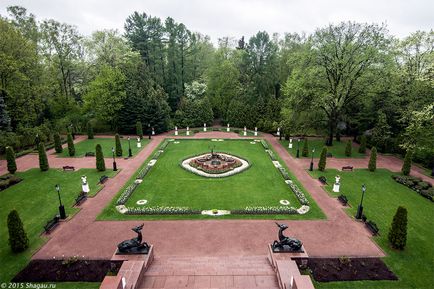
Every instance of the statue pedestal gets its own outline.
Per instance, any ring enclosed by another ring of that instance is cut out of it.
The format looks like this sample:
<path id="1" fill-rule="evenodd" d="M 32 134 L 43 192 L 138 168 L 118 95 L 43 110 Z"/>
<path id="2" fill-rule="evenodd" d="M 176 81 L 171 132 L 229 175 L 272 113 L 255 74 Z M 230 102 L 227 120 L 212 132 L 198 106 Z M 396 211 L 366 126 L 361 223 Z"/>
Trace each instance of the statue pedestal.
<path id="1" fill-rule="evenodd" d="M 175 136 L 178 136 L 178 131 L 175 131 Z"/>
<path id="2" fill-rule="evenodd" d="M 82 192 L 87 193 L 91 192 L 90 191 L 90 189 L 88 183 L 84 184 L 82 184 Z"/>
<path id="3" fill-rule="evenodd" d="M 139 141 L 137 144 L 137 148 L 140 148 L 141 147 L 141 143 Z"/>
<path id="4" fill-rule="evenodd" d="M 186 131 L 186 135 L 189 136 L 190 134 L 190 132 L 188 131 Z"/>
<path id="5" fill-rule="evenodd" d="M 243 134 L 245 136 L 247 136 L 247 132 L 245 130 Z"/>
<path id="6" fill-rule="evenodd" d="M 292 149 L 293 148 L 293 144 L 291 143 L 289 143 L 288 148 Z"/>
<path id="7" fill-rule="evenodd" d="M 230 128 L 227 128 L 227 132 L 230 132 Z"/>
<path id="8" fill-rule="evenodd" d="M 340 191 L 340 184 L 336 184 L 336 182 L 333 186 L 333 192 L 339 193 Z"/>
<path id="9" fill-rule="evenodd" d="M 254 136 L 257 136 L 258 134 L 256 130 L 254 133 Z"/>

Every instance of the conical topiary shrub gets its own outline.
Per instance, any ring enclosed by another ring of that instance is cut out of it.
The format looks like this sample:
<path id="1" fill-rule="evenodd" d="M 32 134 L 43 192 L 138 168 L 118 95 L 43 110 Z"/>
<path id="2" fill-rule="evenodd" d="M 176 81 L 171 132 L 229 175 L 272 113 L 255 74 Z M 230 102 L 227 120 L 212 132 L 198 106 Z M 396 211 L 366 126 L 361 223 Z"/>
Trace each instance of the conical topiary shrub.
<path id="1" fill-rule="evenodd" d="M 90 121 L 87 124 L 87 131 L 88 139 L 94 139 L 94 136 L 93 127 Z"/>
<path id="2" fill-rule="evenodd" d="M 367 139 L 366 135 L 362 135 L 360 138 L 360 140 L 359 153 L 365 154 L 366 152 Z"/>
<path id="3" fill-rule="evenodd" d="M 320 159 L 318 165 L 318 170 L 320 171 L 324 171 L 326 166 L 327 151 L 327 147 L 323 147 L 320 157 Z"/>
<path id="4" fill-rule="evenodd" d="M 63 151 L 61 140 L 61 138 L 59 134 L 60 133 L 55 133 L 54 136 L 54 144 L 56 153 L 62 153 Z"/>
<path id="5" fill-rule="evenodd" d="M 115 137 L 115 148 L 116 156 L 118 157 L 122 157 L 123 152 L 122 149 L 121 142 L 119 134 L 116 134 Z"/>
<path id="6" fill-rule="evenodd" d="M 9 244 L 11 249 L 14 253 L 18 253 L 26 250 L 29 246 L 29 241 L 21 220 L 17 211 L 12 209 L 8 216 L 7 223 L 9 235 Z"/>
<path id="7" fill-rule="evenodd" d="M 410 149 L 408 149 L 405 156 L 403 165 L 401 171 L 403 175 L 409 175 L 411 170 L 412 158 L 412 150 Z"/>
<path id="8" fill-rule="evenodd" d="M 8 146 L 7 148 L 6 146 L 6 151 L 7 167 L 8 171 L 12 174 L 16 173 L 17 167 L 15 159 L 15 155 L 14 151 L 12 147 Z"/>
<path id="9" fill-rule="evenodd" d="M 351 157 L 352 153 L 352 141 L 350 140 L 348 140 L 346 146 L 345 150 L 345 154 L 347 157 Z"/>
<path id="10" fill-rule="evenodd" d="M 136 132 L 137 136 L 139 136 L 142 140 L 143 136 L 143 130 L 142 123 L 139 121 L 137 121 L 136 126 Z"/>
<path id="11" fill-rule="evenodd" d="M 407 209 L 401 206 L 397 208 L 397 210 L 392 223 L 390 230 L 389 229 L 388 239 L 393 248 L 401 250 L 403 250 L 406 245 L 407 233 Z"/>
<path id="12" fill-rule="evenodd" d="M 40 170 L 43 171 L 47 171 L 49 168 L 48 158 L 47 157 L 44 144 L 41 141 L 38 147 L 39 161 Z"/>
<path id="13" fill-rule="evenodd" d="M 376 147 L 372 147 L 369 161 L 368 166 L 369 171 L 374 172 L 375 172 L 376 168 L 377 152 L 377 151 Z"/>
<path id="14" fill-rule="evenodd" d="M 96 147 L 96 167 L 98 171 L 105 171 L 106 169 L 105 165 L 104 158 L 101 145 L 99 144 L 97 144 Z"/>
<path id="15" fill-rule="evenodd" d="M 304 140 L 304 142 L 302 152 L 302 156 L 304 157 L 308 157 L 309 153 L 308 141 L 306 137 Z"/>
<path id="16" fill-rule="evenodd" d="M 74 155 L 75 157 L 75 146 L 73 141 L 73 137 L 71 133 L 69 133 L 67 137 L 68 150 L 69 156 L 73 157 Z"/>

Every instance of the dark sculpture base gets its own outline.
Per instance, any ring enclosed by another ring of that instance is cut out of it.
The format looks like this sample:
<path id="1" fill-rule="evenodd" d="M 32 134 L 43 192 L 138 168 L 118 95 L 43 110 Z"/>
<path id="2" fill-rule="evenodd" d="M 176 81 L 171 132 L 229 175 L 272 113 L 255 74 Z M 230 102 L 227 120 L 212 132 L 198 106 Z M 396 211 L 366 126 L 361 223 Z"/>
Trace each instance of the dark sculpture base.
<path id="1" fill-rule="evenodd" d="M 272 248 L 273 253 L 304 253 L 303 247 L 297 250 L 292 249 L 291 247 L 287 245 L 284 245 L 280 247 L 276 246 L 271 246 Z"/>
<path id="2" fill-rule="evenodd" d="M 149 247 L 143 247 L 141 248 L 133 248 L 125 252 L 119 251 L 119 249 L 118 248 L 115 254 L 118 255 L 131 255 L 148 254 L 149 252 Z"/>

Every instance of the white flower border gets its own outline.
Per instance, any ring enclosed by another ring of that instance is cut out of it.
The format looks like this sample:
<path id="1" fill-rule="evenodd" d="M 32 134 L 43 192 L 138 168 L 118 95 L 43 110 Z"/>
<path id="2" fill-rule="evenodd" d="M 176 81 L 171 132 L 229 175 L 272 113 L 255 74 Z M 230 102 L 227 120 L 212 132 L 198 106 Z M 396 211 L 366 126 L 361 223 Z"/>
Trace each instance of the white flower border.
<path id="1" fill-rule="evenodd" d="M 213 174 L 207 173 L 203 171 L 193 167 L 189 163 L 194 159 L 207 155 L 208 154 L 205 154 L 188 158 L 182 161 L 181 166 L 185 169 L 193 173 L 204 177 L 213 178 L 218 178 L 227 177 L 241 172 L 245 170 L 250 166 L 249 162 L 241 158 L 231 155 L 223 153 L 218 153 L 227 157 L 233 158 L 241 162 L 241 166 L 238 167 L 224 173 L 218 174 Z"/>

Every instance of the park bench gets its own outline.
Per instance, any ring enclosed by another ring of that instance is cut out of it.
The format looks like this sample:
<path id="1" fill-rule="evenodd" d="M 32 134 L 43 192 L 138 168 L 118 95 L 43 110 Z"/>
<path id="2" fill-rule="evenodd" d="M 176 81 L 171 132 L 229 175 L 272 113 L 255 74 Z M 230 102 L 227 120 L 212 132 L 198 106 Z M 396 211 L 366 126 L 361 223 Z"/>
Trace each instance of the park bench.
<path id="1" fill-rule="evenodd" d="M 55 218 L 49 220 L 44 227 L 45 232 L 48 234 L 58 226 L 59 224 L 60 217 L 57 215 L 53 217 Z"/>
<path id="2" fill-rule="evenodd" d="M 369 221 L 365 223 L 366 226 L 371 232 L 374 236 L 378 234 L 379 230 L 379 229 L 376 224 L 372 221 Z"/>
<path id="3" fill-rule="evenodd" d="M 66 171 L 75 171 L 75 167 L 71 166 L 63 166 L 63 170 Z"/>
<path id="4" fill-rule="evenodd" d="M 85 155 L 85 157 L 94 157 L 95 155 L 95 153 L 93 152 L 86 152 Z"/>
<path id="5" fill-rule="evenodd" d="M 342 171 L 353 171 L 353 166 L 343 166 L 342 169 Z"/>
<path id="6" fill-rule="evenodd" d="M 78 206 L 82 204 L 87 198 L 87 194 L 83 192 L 80 192 L 78 196 L 75 198 L 75 202 L 74 206 Z"/>
<path id="7" fill-rule="evenodd" d="M 327 152 L 326 157 L 331 158 L 329 157 L 333 157 L 333 156 L 331 152 Z"/>
<path id="8" fill-rule="evenodd" d="M 328 184 L 327 183 L 326 177 L 325 176 L 321 176 L 317 179 L 324 185 Z"/>
<path id="9" fill-rule="evenodd" d="M 348 200 L 346 196 L 342 194 L 338 196 L 338 199 L 342 204 L 346 206 L 347 204 L 348 206 Z"/>
<path id="10" fill-rule="evenodd" d="M 100 184 L 104 184 L 109 178 L 108 176 L 104 175 L 102 177 L 101 175 L 99 182 Z"/>

